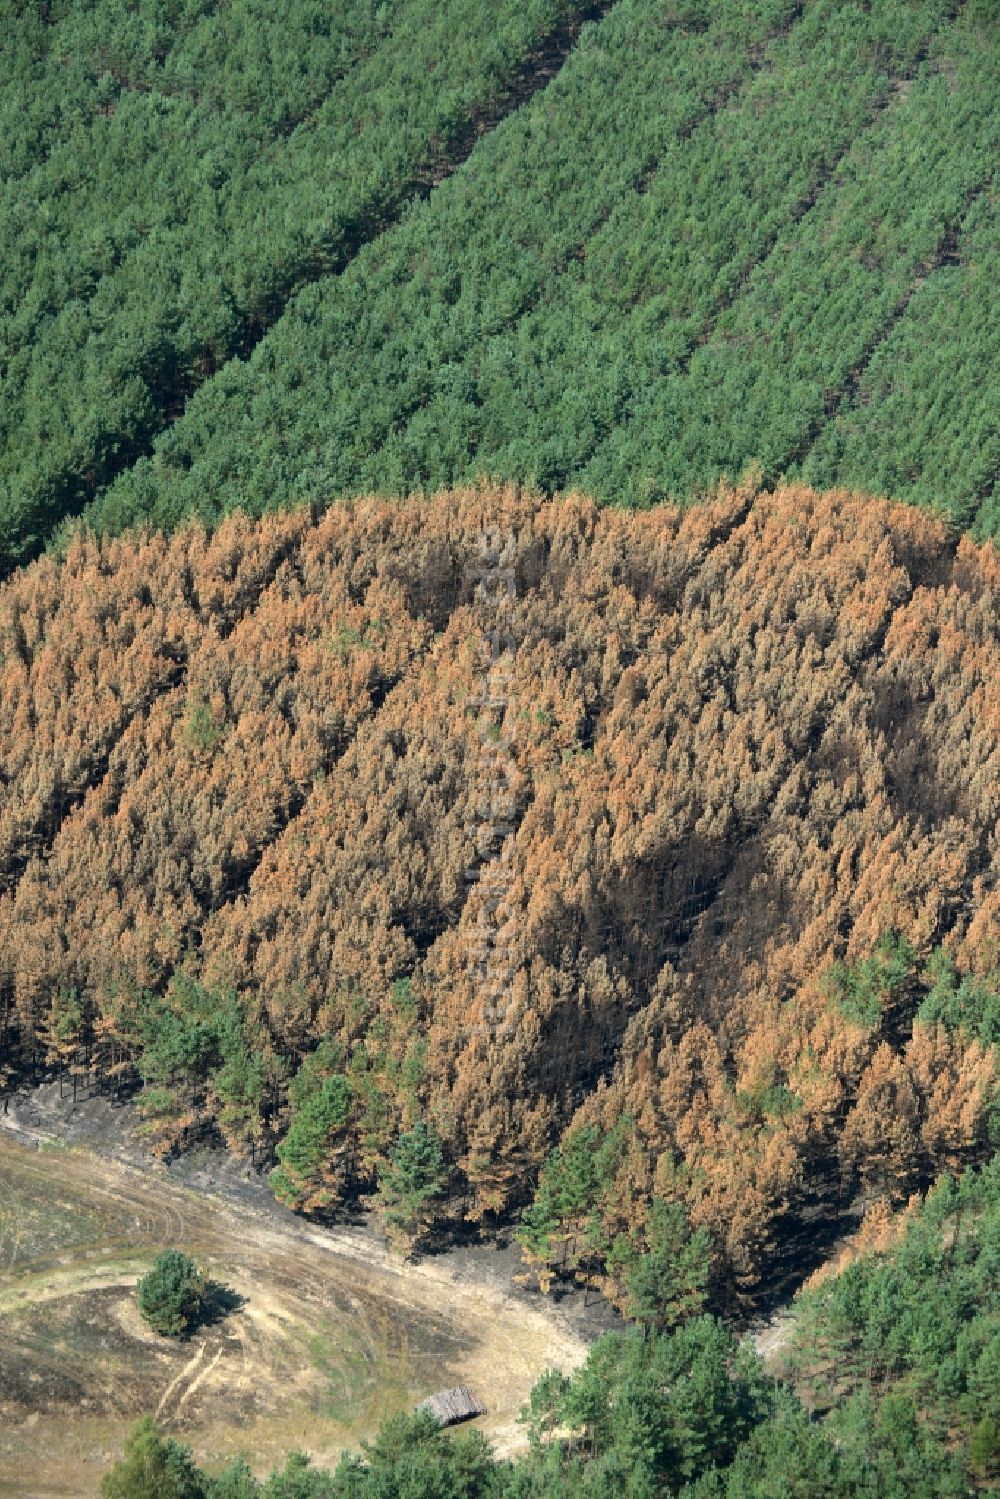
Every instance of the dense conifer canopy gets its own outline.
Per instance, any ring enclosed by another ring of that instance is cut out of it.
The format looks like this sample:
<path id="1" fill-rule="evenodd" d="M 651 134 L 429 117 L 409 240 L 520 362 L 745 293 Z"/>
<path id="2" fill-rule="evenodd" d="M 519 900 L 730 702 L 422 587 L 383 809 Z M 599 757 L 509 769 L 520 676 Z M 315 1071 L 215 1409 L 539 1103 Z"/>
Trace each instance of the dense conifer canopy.
<path id="1" fill-rule="evenodd" d="M 997 176 L 1000 142 L 1000 48 L 993 0 L 681 0 L 354 0 L 329 8 L 305 0 L 111 4 L 19 4 L 3 58 L 0 177 L 0 567 L 34 555 L 68 515 L 111 532 L 144 519 L 162 525 L 374 491 L 400 496 L 493 476 L 557 491 L 576 486 L 610 504 L 684 501 L 756 462 L 769 483 L 784 475 L 916 500 L 985 535 L 996 534 L 1000 439 L 1000 277 Z"/>
<path id="2" fill-rule="evenodd" d="M 242 1461 L 208 1476 L 183 1444 L 142 1422 L 103 1492 L 212 1499 L 649 1497 L 948 1496 L 994 1486 L 1000 1472 L 994 1165 L 918 1199 L 940 1173 L 983 1163 L 1000 1147 L 1000 559 L 1000 117 L 1000 29 L 994 0 L 10 0 L 0 27 L 0 822 L 0 1095 L 56 1072 L 134 1099 L 141 1136 L 162 1155 L 211 1137 L 263 1167 L 282 1204 L 324 1218 L 360 1198 L 406 1255 L 469 1223 L 513 1229 L 539 1287 L 574 1276 L 603 1291 L 632 1323 L 569 1378 L 552 1371 L 533 1392 L 524 1462 L 495 1461 L 478 1433 L 450 1441 L 425 1414 L 389 1420 L 373 1445 L 325 1473 L 296 1453 L 261 1486 Z M 851 1212 L 866 1210 L 843 1266 L 805 1300 L 791 1390 L 777 1391 L 726 1324 L 802 1277 Z M 183 1333 L 204 1287 L 168 1254 L 139 1291 L 154 1326 Z"/>
<path id="3" fill-rule="evenodd" d="M 918 512 L 836 492 L 727 490 L 697 509 L 634 515 L 487 487 L 400 507 L 372 500 L 330 510 L 129 540 L 74 542 L 64 562 L 42 559 L 0 591 L 5 756 L 0 956 L 9 1066 L 30 1057 L 141 1077 L 145 1127 L 164 1150 L 214 1121 L 237 1151 L 277 1149 L 276 1192 L 308 1212 L 376 1188 L 411 1237 L 461 1211 L 479 1218 L 523 1208 L 542 1172 L 523 1240 L 544 1278 L 557 1261 L 594 1269 L 621 1304 L 692 1308 L 725 1286 L 751 1293 L 814 1215 L 863 1190 L 901 1201 L 939 1169 L 978 1155 L 997 1136 L 996 1069 L 998 559 Z M 663 1280 L 689 1235 L 708 1235 L 710 1275 Z"/>

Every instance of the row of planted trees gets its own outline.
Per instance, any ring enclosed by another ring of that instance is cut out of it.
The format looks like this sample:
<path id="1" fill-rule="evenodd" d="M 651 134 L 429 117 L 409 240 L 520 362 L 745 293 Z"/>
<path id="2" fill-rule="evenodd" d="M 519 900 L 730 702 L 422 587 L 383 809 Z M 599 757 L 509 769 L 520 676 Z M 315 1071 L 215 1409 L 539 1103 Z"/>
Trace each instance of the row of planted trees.
<path id="1" fill-rule="evenodd" d="M 400 508 L 378 502 L 158 538 L 73 545 L 63 565 L 47 558 L 0 590 L 8 777 L 0 782 L 0 974 L 9 1058 L 15 1052 L 110 1079 L 136 1067 L 145 1130 L 161 1150 L 215 1127 L 232 1147 L 275 1162 L 284 1199 L 314 1212 L 391 1179 L 397 1150 L 423 1124 L 440 1147 L 446 1177 L 417 1217 L 490 1219 L 520 1211 L 551 1152 L 586 1130 L 607 1164 L 597 1240 L 583 1226 L 599 1205 L 558 1213 L 540 1266 L 584 1252 L 621 1301 L 632 1264 L 660 1241 L 652 1204 L 680 1203 L 691 1232 L 710 1235 L 720 1278 L 749 1295 L 808 1216 L 863 1190 L 904 1197 L 929 1174 L 986 1148 L 996 1071 L 989 1008 L 998 989 L 995 792 L 1000 766 L 995 718 L 1000 572 L 993 549 L 952 544 L 941 526 L 909 510 L 795 488 L 764 495 L 746 487 L 691 511 L 626 515 L 489 488 Z M 479 706 L 495 620 L 472 585 L 486 536 L 500 534 L 511 575 L 503 702 L 488 722 Z M 479 855 L 501 755 L 506 832 L 497 851 Z M 51 790 L 70 765 L 84 789 L 62 806 Z"/>

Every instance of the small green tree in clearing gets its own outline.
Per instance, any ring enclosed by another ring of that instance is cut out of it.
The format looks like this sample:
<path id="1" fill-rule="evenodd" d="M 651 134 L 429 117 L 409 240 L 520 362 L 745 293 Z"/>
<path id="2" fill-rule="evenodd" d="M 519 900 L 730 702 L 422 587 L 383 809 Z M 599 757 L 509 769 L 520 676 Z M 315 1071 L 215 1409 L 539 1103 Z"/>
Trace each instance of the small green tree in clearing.
<path id="1" fill-rule="evenodd" d="M 206 1288 L 204 1279 L 189 1256 L 179 1250 L 171 1249 L 158 1254 L 149 1273 L 138 1283 L 137 1296 L 140 1313 L 154 1331 L 164 1336 L 187 1337 L 197 1324 L 203 1310 Z"/>

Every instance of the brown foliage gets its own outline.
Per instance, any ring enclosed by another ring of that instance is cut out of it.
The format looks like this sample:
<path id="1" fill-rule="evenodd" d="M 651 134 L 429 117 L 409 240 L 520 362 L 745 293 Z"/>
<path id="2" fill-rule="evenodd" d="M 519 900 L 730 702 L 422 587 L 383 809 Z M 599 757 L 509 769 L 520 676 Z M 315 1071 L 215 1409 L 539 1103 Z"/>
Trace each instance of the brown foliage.
<path id="1" fill-rule="evenodd" d="M 24 1037 L 52 1041 L 53 995 L 78 990 L 102 1045 L 126 1030 L 129 985 L 162 991 L 177 966 L 238 991 L 250 1034 L 291 1066 L 324 1037 L 367 1052 L 393 980 L 411 974 L 418 1005 L 409 1035 L 395 1030 L 379 1076 L 389 1120 L 359 1143 L 358 1170 L 369 1179 L 393 1130 L 412 1121 L 391 1060 L 422 1041 L 421 1101 L 469 1186 L 473 1217 L 522 1201 L 541 1159 L 571 1120 L 609 1126 L 627 1112 L 642 1148 L 629 1151 L 615 1210 L 626 1227 L 669 1178 L 695 1225 L 710 1227 L 738 1284 L 758 1278 L 780 1227 L 807 1203 L 834 1202 L 859 1187 L 899 1203 L 931 1171 L 979 1149 L 995 1063 L 977 1042 L 911 1025 L 914 997 L 906 992 L 870 1031 L 841 1015 L 820 980 L 834 958 L 863 959 L 889 928 L 905 935 L 921 957 L 947 937 L 965 971 L 995 966 L 998 931 L 996 796 L 1000 773 L 1000 573 L 993 550 L 953 544 L 927 515 L 845 494 L 790 487 L 773 494 L 726 490 L 700 509 L 631 515 L 489 487 L 398 507 L 371 500 L 331 510 L 315 525 L 302 514 L 130 542 L 75 542 L 64 565 L 44 559 L 1 589 L 3 775 L 0 784 L 0 990 Z M 517 581 L 504 613 L 503 672 L 490 676 L 497 610 L 472 582 L 489 535 L 500 535 Z M 503 680 L 491 710 L 475 704 L 484 683 Z"/>

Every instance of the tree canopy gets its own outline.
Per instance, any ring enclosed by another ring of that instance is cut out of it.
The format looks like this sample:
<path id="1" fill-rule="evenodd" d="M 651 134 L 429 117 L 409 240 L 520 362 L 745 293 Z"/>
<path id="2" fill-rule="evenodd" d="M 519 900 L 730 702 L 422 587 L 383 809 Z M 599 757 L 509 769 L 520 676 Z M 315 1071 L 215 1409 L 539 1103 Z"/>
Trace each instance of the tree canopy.
<path id="1" fill-rule="evenodd" d="M 205 1281 L 190 1256 L 176 1249 L 167 1249 L 157 1255 L 152 1268 L 139 1282 L 137 1289 L 138 1306 L 143 1318 L 155 1332 L 172 1337 L 186 1337 L 195 1329 L 203 1310 L 205 1294 Z"/>
<path id="2" fill-rule="evenodd" d="M 836 492 L 724 490 L 698 508 L 631 514 L 487 486 L 402 508 L 372 499 L 313 518 L 303 513 L 131 541 L 75 540 L 63 562 L 46 557 L 1 587 L 0 1004 L 6 1067 L 50 1066 L 134 1087 L 148 1140 L 167 1153 L 216 1128 L 233 1149 L 274 1163 L 274 1190 L 298 1211 L 332 1213 L 352 1197 L 371 1200 L 405 1247 L 460 1218 L 513 1221 L 542 1282 L 577 1274 L 653 1324 L 759 1291 L 790 1237 L 803 1244 L 818 1209 L 833 1221 L 856 1193 L 900 1204 L 938 1172 L 981 1157 L 999 1137 L 995 683 L 1000 673 L 997 558 L 915 511 Z M 494 661 L 497 608 L 478 581 L 486 537 L 500 534 L 514 589 L 504 606 L 505 651 Z"/>
<path id="3" fill-rule="evenodd" d="M 615 5 L 558 0 L 351 0 L 328 14 L 305 1 L 120 5 L 23 6 L 5 65 L 0 156 L 0 565 L 30 557 L 81 510 L 97 530 L 333 501 L 346 494 L 425 492 L 488 475 L 554 492 L 579 487 L 614 505 L 691 499 L 756 465 L 768 482 L 791 476 L 907 497 L 985 535 L 996 533 L 1000 341 L 996 166 L 1000 136 L 1000 52 L 991 0 L 828 0 L 807 7 L 790 0 L 621 0 Z"/>

